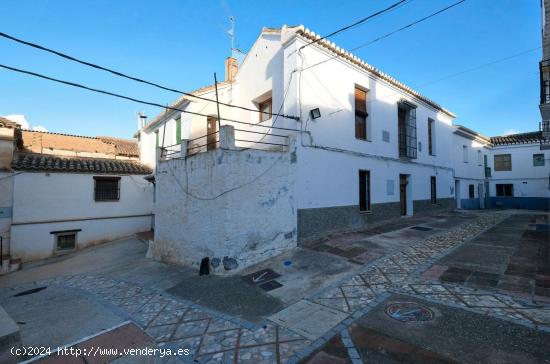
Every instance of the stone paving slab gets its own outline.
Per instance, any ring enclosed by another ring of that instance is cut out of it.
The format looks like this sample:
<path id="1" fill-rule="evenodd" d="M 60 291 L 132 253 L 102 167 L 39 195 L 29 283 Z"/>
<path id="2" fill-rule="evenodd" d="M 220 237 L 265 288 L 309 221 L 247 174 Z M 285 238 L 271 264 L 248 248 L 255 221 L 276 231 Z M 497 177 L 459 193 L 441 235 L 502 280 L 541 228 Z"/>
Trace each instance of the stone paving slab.
<path id="1" fill-rule="evenodd" d="M 305 300 L 302 300 L 271 316 L 269 319 L 274 322 L 293 331 L 298 333 L 311 340 L 316 340 L 332 328 L 348 317 L 348 315 L 334 309 Z"/>

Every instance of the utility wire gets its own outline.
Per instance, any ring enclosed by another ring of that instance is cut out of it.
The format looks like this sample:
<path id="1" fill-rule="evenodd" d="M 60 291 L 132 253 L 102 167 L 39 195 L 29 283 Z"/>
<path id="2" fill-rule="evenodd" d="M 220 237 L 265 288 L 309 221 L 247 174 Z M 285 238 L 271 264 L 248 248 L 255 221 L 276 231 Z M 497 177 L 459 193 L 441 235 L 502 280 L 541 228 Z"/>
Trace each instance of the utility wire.
<path id="1" fill-rule="evenodd" d="M 355 47 L 349 51 L 352 52 L 370 45 L 393 35 L 399 32 L 407 29 L 413 26 L 429 19 L 450 9 L 466 1 L 467 0 L 461 0 L 431 14 L 424 17 L 406 25 L 398 29 L 377 38 L 373 40 Z M 302 70 L 303 71 L 314 67 L 327 62 L 334 59 L 338 57 L 338 55 L 329 58 L 325 60 L 312 65 Z"/>
<path id="2" fill-rule="evenodd" d="M 132 76 L 89 62 L 81 60 L 69 55 L 31 42 L 23 40 L 2 32 L 0 32 L 0 36 L 31 47 L 47 52 L 51 53 L 66 59 L 72 61 L 97 69 L 108 72 L 115 75 L 162 89 L 168 91 L 184 95 L 205 101 L 212 102 L 216 102 L 216 100 L 211 99 L 199 96 L 179 90 L 161 85 L 157 83 L 152 82 Z M 274 114 L 267 112 L 242 106 L 234 105 L 221 102 L 219 104 L 229 107 L 236 108 L 248 111 L 256 112 L 273 116 L 275 115 L 290 119 L 299 120 L 299 118 L 295 116 Z"/>
<path id="3" fill-rule="evenodd" d="M 87 90 L 94 92 L 111 96 L 143 104 L 185 113 L 200 116 L 208 117 L 210 115 L 190 111 L 170 106 L 160 104 L 139 99 L 103 90 L 93 88 L 80 84 L 68 81 L 58 79 L 33 72 L 20 69 L 6 65 L 0 64 L 0 68 L 7 69 L 12 71 L 29 75 L 67 85 Z M 252 125 L 284 130 L 300 131 L 296 129 L 268 126 L 259 125 L 226 118 L 220 118 L 223 120 L 236 123 Z"/>
<path id="4" fill-rule="evenodd" d="M 320 41 L 331 37 L 335 35 L 348 30 L 361 24 L 386 12 L 396 9 L 400 5 L 410 0 L 401 0 L 384 9 L 370 15 L 354 23 L 339 29 L 329 34 L 300 47 L 302 49 L 312 44 L 314 44 Z"/>

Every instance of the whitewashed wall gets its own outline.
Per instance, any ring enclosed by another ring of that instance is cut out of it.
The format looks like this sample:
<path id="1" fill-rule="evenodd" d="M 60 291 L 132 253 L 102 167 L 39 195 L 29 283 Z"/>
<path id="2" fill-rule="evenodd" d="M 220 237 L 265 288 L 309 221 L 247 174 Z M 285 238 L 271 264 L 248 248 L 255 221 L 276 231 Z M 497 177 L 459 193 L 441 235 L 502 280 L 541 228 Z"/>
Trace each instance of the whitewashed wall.
<path id="1" fill-rule="evenodd" d="M 498 146 L 492 148 L 490 156 L 488 160 L 492 172 L 491 185 L 491 197 L 496 195 L 495 184 L 506 184 L 510 183 L 514 184 L 514 197 L 539 197 L 550 198 L 549 182 L 550 176 L 550 150 L 541 151 L 539 144 L 523 144 L 521 145 Z M 494 171 L 494 156 L 499 154 L 511 154 L 512 158 L 512 171 Z M 545 166 L 533 166 L 533 154 L 544 154 L 545 158 Z"/>
<path id="2" fill-rule="evenodd" d="M 414 201 L 430 199 L 430 176 L 437 176 L 438 199 L 453 197 L 452 162 L 452 152 L 446 147 L 451 141 L 451 118 L 368 73 L 340 59 L 334 59 L 317 66 L 303 71 L 299 80 L 293 84 L 289 99 L 298 101 L 294 107 L 290 105 L 286 112 L 302 113 L 304 128 L 312 137 L 304 136 L 299 144 L 298 157 L 299 164 L 297 190 L 299 208 L 358 205 L 358 169 L 371 169 L 372 203 L 399 202 L 399 174 L 409 174 Z M 409 162 L 398 158 L 397 102 L 405 99 L 416 105 L 417 139 L 422 145 L 417 158 Z M 331 54 L 312 46 L 303 49 L 300 54 L 296 51 L 304 42 L 300 40 L 292 40 L 285 45 L 286 73 L 287 79 L 294 69 L 306 68 L 329 58 Z M 356 84 L 369 90 L 367 98 L 368 122 L 368 141 L 355 139 L 354 90 Z M 436 121 L 435 157 L 428 154 L 428 117 Z M 322 118 L 310 121 L 309 110 L 320 107 Z M 388 180 L 394 182 L 394 193 L 390 195 L 387 191 Z M 382 141 L 383 130 L 389 132 L 389 142 Z M 334 151 L 310 148 L 313 145 L 323 148 L 339 149 Z"/>
<path id="3" fill-rule="evenodd" d="M 120 187 L 120 200 L 111 202 L 95 202 L 93 174 L 53 173 L 21 173 L 14 177 L 13 203 L 14 207 L 11 234 L 11 249 L 13 258 L 21 258 L 25 261 L 44 258 L 52 255 L 54 251 L 54 238 L 50 231 L 82 229 L 77 235 L 77 243 L 79 248 L 114 239 L 150 229 L 153 192 L 152 185 L 139 175 L 121 176 Z"/>
<path id="4" fill-rule="evenodd" d="M 3 239 L 3 249 L 2 254 L 5 255 L 9 254 L 10 236 L 10 228 L 12 219 L 13 195 L 13 188 L 14 172 L 0 171 L 0 235 Z"/>
<path id="5" fill-rule="evenodd" d="M 286 153 L 252 150 L 242 152 L 218 150 L 195 155 L 186 160 L 174 160 L 161 162 L 156 174 L 157 190 L 155 209 L 156 222 L 154 243 L 150 247 L 149 255 L 157 259 L 198 268 L 202 258 L 209 257 L 212 263 L 216 257 L 221 264 L 215 269 L 219 274 L 232 273 L 296 246 L 296 214 L 294 198 L 294 164 L 290 153 Z M 234 261 L 238 266 L 224 269 L 224 261 Z"/>

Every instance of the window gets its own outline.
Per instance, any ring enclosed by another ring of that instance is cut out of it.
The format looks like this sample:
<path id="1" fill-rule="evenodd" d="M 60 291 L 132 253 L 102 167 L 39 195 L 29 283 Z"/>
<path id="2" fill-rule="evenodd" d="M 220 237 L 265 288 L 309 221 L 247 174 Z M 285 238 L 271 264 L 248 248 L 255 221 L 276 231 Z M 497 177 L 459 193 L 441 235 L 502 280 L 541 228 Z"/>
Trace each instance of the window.
<path id="1" fill-rule="evenodd" d="M 483 157 L 482 152 L 483 151 L 479 150 L 477 152 L 477 161 L 479 166 L 482 166 L 483 161 Z"/>
<path id="2" fill-rule="evenodd" d="M 367 117 L 368 117 L 366 100 L 367 96 L 367 91 L 357 86 L 355 88 L 355 137 L 359 139 L 367 140 L 368 135 L 367 130 Z"/>
<path id="3" fill-rule="evenodd" d="M 159 138 L 159 130 L 156 130 L 155 133 L 155 145 L 157 149 L 160 145 Z"/>
<path id="4" fill-rule="evenodd" d="M 430 178 L 431 196 L 431 202 L 432 204 L 436 204 L 437 203 L 436 184 L 436 178 L 435 176 L 431 176 Z"/>
<path id="5" fill-rule="evenodd" d="M 359 205 L 360 211 L 370 211 L 371 207 L 370 195 L 370 171 L 359 170 Z"/>
<path id="6" fill-rule="evenodd" d="M 463 145 L 463 161 L 464 163 L 468 163 L 468 147 L 465 145 Z"/>
<path id="7" fill-rule="evenodd" d="M 434 120 L 430 118 L 428 120 L 428 147 L 429 155 L 435 155 L 434 141 L 435 139 L 435 120 Z"/>
<path id="8" fill-rule="evenodd" d="M 417 158 L 417 147 L 416 124 L 416 106 L 406 102 L 398 102 L 398 130 L 399 152 L 399 157 Z"/>
<path id="9" fill-rule="evenodd" d="M 120 177 L 98 177 L 94 177 L 95 185 L 94 191 L 95 201 L 118 201 L 120 197 Z"/>
<path id="10" fill-rule="evenodd" d="M 470 184 L 469 187 L 469 198 L 471 199 L 475 198 L 475 186 L 472 184 Z"/>
<path id="11" fill-rule="evenodd" d="M 494 170 L 497 171 L 512 171 L 511 154 L 502 154 L 500 155 L 495 155 L 494 158 Z"/>
<path id="12" fill-rule="evenodd" d="M 55 234 L 56 244 L 56 251 L 65 251 L 74 250 L 76 247 L 76 232 L 72 231 L 73 232 L 60 232 Z"/>
<path id="13" fill-rule="evenodd" d="M 496 196 L 501 197 L 513 197 L 513 184 L 496 184 Z"/>
<path id="14" fill-rule="evenodd" d="M 176 126 L 176 144 L 180 144 L 181 142 L 181 117 L 180 117 L 175 120 Z"/>
<path id="15" fill-rule="evenodd" d="M 259 113 L 259 121 L 262 122 L 269 120 L 272 116 L 272 100 L 271 98 L 261 102 L 260 101 L 258 108 L 261 113 Z"/>
<path id="16" fill-rule="evenodd" d="M 533 166 L 544 166 L 545 164 L 544 154 L 534 154 L 533 157 Z"/>

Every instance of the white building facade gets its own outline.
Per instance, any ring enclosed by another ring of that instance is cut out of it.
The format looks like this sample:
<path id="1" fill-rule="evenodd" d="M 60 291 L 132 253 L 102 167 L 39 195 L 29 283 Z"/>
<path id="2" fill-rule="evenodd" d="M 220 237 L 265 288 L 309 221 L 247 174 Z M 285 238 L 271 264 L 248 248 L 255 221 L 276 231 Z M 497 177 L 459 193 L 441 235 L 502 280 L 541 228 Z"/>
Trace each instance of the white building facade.
<path id="1" fill-rule="evenodd" d="M 218 272 L 235 271 L 296 245 L 298 241 L 312 240 L 330 233 L 359 230 L 388 219 L 460 208 L 484 208 L 499 205 L 490 175 L 495 147 L 490 139 L 466 128 L 453 125 L 454 114 L 427 98 L 326 40 L 316 41 L 320 37 L 301 27 L 264 28 L 235 74 L 235 59 L 226 60 L 226 79 L 218 85 L 219 113 L 215 103 L 216 89 L 210 86 L 180 98 L 149 124 L 141 124 L 138 133 L 143 156 L 149 156 L 144 162 L 156 169 L 155 238 L 149 253 L 157 258 L 197 267 L 203 258 L 208 258 Z M 539 183 L 535 197 L 542 209 L 548 209 L 548 188 Z M 228 105 L 238 106 L 266 113 L 253 112 Z"/>
<path id="2" fill-rule="evenodd" d="M 0 182 L 2 210 L 0 221 L 3 240 L 2 254 L 8 262 L 27 262 L 73 251 L 151 229 L 152 218 L 153 188 L 151 183 L 144 179 L 152 171 L 139 162 L 136 143 L 114 138 L 92 138 L 42 132 L 21 130 L 17 126 L 9 128 L 0 126 L 0 130 L 9 136 L 2 139 L 2 173 Z"/>

